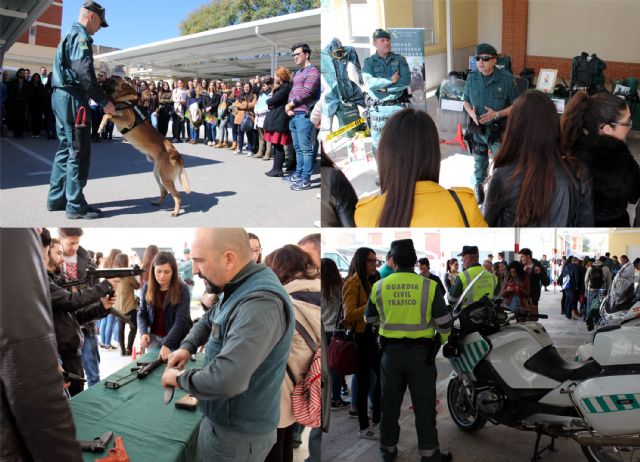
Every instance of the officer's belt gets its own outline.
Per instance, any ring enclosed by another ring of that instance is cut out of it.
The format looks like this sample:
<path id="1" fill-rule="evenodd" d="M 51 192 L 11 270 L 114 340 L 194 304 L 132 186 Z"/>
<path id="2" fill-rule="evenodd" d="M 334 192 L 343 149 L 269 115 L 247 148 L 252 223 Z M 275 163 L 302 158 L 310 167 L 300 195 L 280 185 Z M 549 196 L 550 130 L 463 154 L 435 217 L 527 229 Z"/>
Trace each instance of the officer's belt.
<path id="1" fill-rule="evenodd" d="M 80 86 L 63 86 L 61 87 L 53 87 L 55 91 L 56 90 L 60 90 L 65 91 L 69 93 L 82 95 L 83 91 L 82 87 Z"/>
<path id="2" fill-rule="evenodd" d="M 400 106 L 407 107 L 410 105 L 408 102 L 404 102 L 402 98 L 396 98 L 398 99 L 383 101 L 376 101 L 371 105 L 375 107 L 378 106 Z"/>
<path id="3" fill-rule="evenodd" d="M 382 348 L 393 345 L 410 346 L 428 346 L 432 347 L 436 344 L 434 338 L 418 338 L 414 339 L 410 338 L 389 338 L 380 336 L 380 344 Z"/>

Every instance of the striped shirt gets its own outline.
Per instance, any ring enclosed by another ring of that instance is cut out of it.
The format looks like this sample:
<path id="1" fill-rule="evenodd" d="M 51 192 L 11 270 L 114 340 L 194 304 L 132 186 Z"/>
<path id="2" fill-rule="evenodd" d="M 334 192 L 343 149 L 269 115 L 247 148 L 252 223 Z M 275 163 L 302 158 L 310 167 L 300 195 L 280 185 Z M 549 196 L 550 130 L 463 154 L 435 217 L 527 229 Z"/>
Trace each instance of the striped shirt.
<path id="1" fill-rule="evenodd" d="M 293 102 L 294 106 L 293 112 L 297 114 L 301 113 L 306 114 L 311 106 L 312 106 L 318 101 L 320 94 L 320 72 L 316 66 L 312 65 L 311 65 L 297 71 L 294 76 L 292 89 L 289 94 L 288 101 Z"/>

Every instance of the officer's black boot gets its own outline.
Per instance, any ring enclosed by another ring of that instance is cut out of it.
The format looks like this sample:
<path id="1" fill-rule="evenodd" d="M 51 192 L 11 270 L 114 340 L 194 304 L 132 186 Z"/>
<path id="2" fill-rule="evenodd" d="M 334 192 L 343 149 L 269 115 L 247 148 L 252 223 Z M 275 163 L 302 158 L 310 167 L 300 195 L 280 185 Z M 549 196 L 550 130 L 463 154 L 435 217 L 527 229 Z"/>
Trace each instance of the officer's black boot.
<path id="1" fill-rule="evenodd" d="M 482 205 L 484 201 L 485 197 L 484 196 L 484 189 L 482 184 L 476 184 L 475 187 L 475 196 L 476 200 L 478 203 L 478 205 Z"/>
<path id="2" fill-rule="evenodd" d="M 429 457 L 421 457 L 421 462 L 432 462 L 437 460 L 440 462 L 451 462 L 453 459 L 451 453 L 444 452 L 439 452 L 439 453 L 433 456 Z"/>
<path id="3" fill-rule="evenodd" d="M 385 450 L 381 448 L 380 450 L 380 454 L 383 461 L 384 462 L 394 462 L 398 455 L 398 450 L 396 446 L 393 451 L 394 452 L 388 452 Z"/>

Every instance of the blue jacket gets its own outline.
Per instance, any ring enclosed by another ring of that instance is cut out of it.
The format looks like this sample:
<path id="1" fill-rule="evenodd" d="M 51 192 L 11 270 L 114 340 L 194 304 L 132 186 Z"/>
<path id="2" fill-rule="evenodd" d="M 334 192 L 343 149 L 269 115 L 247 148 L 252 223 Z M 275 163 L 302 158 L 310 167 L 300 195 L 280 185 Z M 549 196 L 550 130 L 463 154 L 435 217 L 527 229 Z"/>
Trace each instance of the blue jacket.
<path id="1" fill-rule="evenodd" d="M 171 304 L 171 292 L 168 292 L 164 307 L 164 326 L 167 331 L 167 334 L 161 344 L 173 350 L 178 348 L 183 339 L 186 337 L 192 325 L 190 317 L 190 299 L 189 288 L 184 282 L 180 281 L 180 301 L 176 304 Z M 142 288 L 140 309 L 138 313 L 138 330 L 140 335 L 149 334 L 154 320 L 154 307 L 146 302 L 147 283 Z"/>

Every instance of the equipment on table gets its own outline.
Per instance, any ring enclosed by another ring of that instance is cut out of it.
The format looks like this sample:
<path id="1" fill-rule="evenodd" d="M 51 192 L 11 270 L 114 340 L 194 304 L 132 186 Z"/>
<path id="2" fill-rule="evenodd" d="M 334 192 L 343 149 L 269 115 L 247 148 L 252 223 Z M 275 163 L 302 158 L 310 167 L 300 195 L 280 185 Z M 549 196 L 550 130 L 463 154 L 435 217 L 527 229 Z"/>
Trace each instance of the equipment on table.
<path id="1" fill-rule="evenodd" d="M 82 451 L 90 452 L 95 453 L 102 453 L 113 436 L 113 431 L 106 431 L 99 437 L 89 441 L 78 441 L 81 447 Z"/>
<path id="2" fill-rule="evenodd" d="M 96 459 L 96 462 L 131 462 L 125 448 L 122 436 L 116 436 L 114 443 L 114 447 L 108 451 L 108 456 L 104 458 Z"/>
<path id="3" fill-rule="evenodd" d="M 150 363 L 145 363 L 137 362 L 138 365 L 145 365 L 139 369 L 135 368 L 132 368 L 132 372 L 129 374 L 116 381 L 105 381 L 105 387 L 113 389 L 117 389 L 137 379 L 143 379 L 147 377 L 150 373 L 166 361 L 160 357 L 154 361 Z"/>

